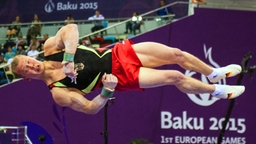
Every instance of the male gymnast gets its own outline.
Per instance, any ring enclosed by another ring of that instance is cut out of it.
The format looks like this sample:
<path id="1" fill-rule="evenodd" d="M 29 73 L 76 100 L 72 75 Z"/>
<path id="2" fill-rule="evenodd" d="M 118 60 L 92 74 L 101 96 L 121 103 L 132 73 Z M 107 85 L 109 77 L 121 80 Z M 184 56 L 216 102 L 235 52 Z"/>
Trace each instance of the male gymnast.
<path id="1" fill-rule="evenodd" d="M 235 76 L 241 72 L 241 66 L 234 64 L 219 68 L 212 68 L 194 56 L 177 48 L 169 47 L 165 45 L 153 42 L 143 42 L 134 44 L 129 40 L 125 40 L 121 43 L 116 43 L 113 49 L 102 49 L 104 48 L 94 49 L 88 48 L 84 46 L 78 46 L 78 39 L 79 35 L 77 25 L 73 24 L 69 24 L 60 29 L 56 35 L 48 39 L 44 45 L 44 50 L 45 60 L 42 62 L 27 56 L 16 56 L 11 64 L 12 72 L 17 76 L 27 79 L 39 79 L 44 81 L 50 89 L 54 100 L 58 105 L 72 108 L 74 110 L 88 114 L 95 114 L 102 109 L 108 100 L 113 94 L 115 90 L 119 91 L 140 90 L 167 85 L 175 85 L 181 92 L 197 94 L 202 93 L 209 93 L 214 97 L 226 99 L 235 98 L 242 94 L 246 90 L 244 86 L 212 84 L 207 84 L 193 78 L 186 76 L 182 73 L 176 70 L 167 70 L 153 69 L 162 65 L 177 64 L 187 70 L 193 70 L 207 76 L 210 81 L 214 83 L 224 78 Z M 102 87 L 102 92 L 90 101 L 83 96 L 96 89 Z"/>

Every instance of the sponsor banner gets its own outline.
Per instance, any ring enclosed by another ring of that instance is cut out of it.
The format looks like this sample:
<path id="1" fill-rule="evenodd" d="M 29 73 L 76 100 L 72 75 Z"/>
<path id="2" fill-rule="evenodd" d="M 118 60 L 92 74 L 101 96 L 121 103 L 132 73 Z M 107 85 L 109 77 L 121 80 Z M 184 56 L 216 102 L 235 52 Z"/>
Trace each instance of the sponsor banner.
<path id="1" fill-rule="evenodd" d="M 15 20 L 15 16 L 18 15 L 21 17 L 21 22 L 32 22 L 34 14 L 38 14 L 40 21 L 64 21 L 67 17 L 68 14 L 71 14 L 75 20 L 82 20 L 86 19 L 86 20 L 90 17 L 94 15 L 96 10 L 99 10 L 105 18 L 114 18 L 127 17 L 131 17 L 134 12 L 138 12 L 140 14 L 147 12 L 160 7 L 160 2 L 157 0 L 124 0 L 120 1 L 112 0 L 94 0 L 90 1 L 76 0 L 43 0 L 37 1 L 29 0 L 31 1 L 23 0 L 2 0 L 0 3 L 0 15 L 1 23 L 10 23 Z M 175 12 L 176 17 L 181 17 L 187 15 L 188 7 L 187 5 L 176 5 L 171 8 L 173 12 Z M 175 0 L 166 0 L 166 3 L 169 4 L 175 2 Z M 189 0 L 182 0 L 187 1 Z"/>
<path id="2" fill-rule="evenodd" d="M 227 111 L 230 100 L 220 100 L 212 97 L 208 94 L 203 94 L 199 95 L 182 93 L 174 86 L 163 86 L 163 87 L 148 89 L 144 92 L 137 91 L 125 92 L 115 92 L 115 99 L 114 104 L 108 107 L 108 137 L 109 143 L 118 144 L 128 143 L 135 139 L 143 139 L 155 144 L 179 144 L 216 143 Z M 251 11 L 239 11 L 208 9 L 197 9 L 194 16 L 189 17 L 140 36 L 134 38 L 133 42 L 153 41 L 158 42 L 190 52 L 209 65 L 213 67 L 221 67 L 233 63 L 240 64 L 244 55 L 251 51 L 255 55 L 256 37 L 255 29 L 256 21 L 251 17 L 255 17 L 256 13 Z M 0 89 L 0 125 L 21 125 L 21 122 L 28 121 L 35 123 L 49 133 L 55 143 L 67 144 L 70 143 L 104 143 L 104 138 L 99 134 L 104 128 L 104 110 L 93 116 L 73 111 L 69 108 L 61 108 L 55 104 L 48 89 L 43 82 L 35 80 L 31 82 L 20 81 Z M 223 138 L 223 144 L 236 144 L 255 143 L 256 138 L 255 117 L 255 90 L 256 80 L 245 74 L 242 83 L 246 88 L 245 94 L 237 98 Z M 205 83 L 209 83 L 206 77 L 195 71 L 184 70 L 176 65 L 159 67 L 162 69 L 171 69 L 178 70 L 188 76 L 194 77 Z M 218 83 L 232 85 L 236 84 L 238 76 L 232 78 L 224 79 Z M 100 90 L 86 95 L 86 98 L 90 100 L 100 93 Z M 256 61 L 253 57 L 248 65 L 255 65 Z"/>

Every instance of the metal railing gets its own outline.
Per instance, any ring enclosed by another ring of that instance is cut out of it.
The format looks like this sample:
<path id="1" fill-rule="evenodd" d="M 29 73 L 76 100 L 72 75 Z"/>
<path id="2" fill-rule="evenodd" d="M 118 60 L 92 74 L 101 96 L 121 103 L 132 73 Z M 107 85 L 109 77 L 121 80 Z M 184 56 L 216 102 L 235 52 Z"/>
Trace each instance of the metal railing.
<path id="1" fill-rule="evenodd" d="M 9 134 L 12 136 L 11 139 L 12 143 L 15 144 L 13 143 L 18 144 L 32 144 L 32 143 L 28 136 L 27 135 L 27 126 L 0 126 L 0 131 L 1 129 L 2 133 Z"/>

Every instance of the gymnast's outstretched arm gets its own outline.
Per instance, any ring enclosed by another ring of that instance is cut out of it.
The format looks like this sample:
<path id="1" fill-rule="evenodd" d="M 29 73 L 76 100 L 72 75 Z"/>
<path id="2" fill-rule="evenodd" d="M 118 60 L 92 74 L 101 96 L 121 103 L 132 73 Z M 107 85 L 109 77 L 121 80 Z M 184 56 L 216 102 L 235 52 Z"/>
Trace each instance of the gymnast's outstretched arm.
<path id="1" fill-rule="evenodd" d="M 76 51 L 78 43 L 79 35 L 78 29 L 76 24 L 68 24 L 60 29 L 55 36 L 48 39 L 45 43 L 44 48 L 46 53 L 48 53 L 52 54 L 52 52 L 65 50 L 65 54 L 66 53 L 74 54 Z"/>
<path id="2" fill-rule="evenodd" d="M 51 90 L 53 97 L 53 98 L 58 105 L 66 107 L 70 107 L 72 109 L 76 111 L 81 112 L 88 114 L 95 114 L 101 110 L 104 106 L 108 100 L 108 98 L 103 96 L 100 94 L 90 101 L 85 98 L 84 96 L 79 93 L 72 91 L 67 90 L 69 89 L 59 88 L 54 88 Z"/>
<path id="3" fill-rule="evenodd" d="M 83 95 L 78 92 L 74 91 L 71 91 L 67 88 L 62 88 L 54 87 L 51 91 L 55 102 L 61 106 L 67 106 L 77 111 L 82 112 L 88 114 L 95 114 L 104 107 L 104 106 L 108 100 L 108 98 L 112 96 L 115 88 L 118 82 L 118 81 L 117 77 L 111 74 L 107 74 L 105 73 L 102 78 L 102 82 L 104 86 L 103 86 L 101 94 L 100 94 L 97 96 L 91 101 L 87 100 Z"/>

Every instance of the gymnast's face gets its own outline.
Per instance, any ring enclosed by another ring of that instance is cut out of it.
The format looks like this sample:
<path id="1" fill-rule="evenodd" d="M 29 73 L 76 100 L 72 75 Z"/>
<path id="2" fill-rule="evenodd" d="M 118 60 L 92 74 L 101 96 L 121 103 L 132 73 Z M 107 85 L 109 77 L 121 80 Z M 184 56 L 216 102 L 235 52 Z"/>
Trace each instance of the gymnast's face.
<path id="1" fill-rule="evenodd" d="M 35 78 L 35 79 L 40 77 L 40 74 L 44 72 L 44 67 L 43 63 L 31 57 L 27 56 L 21 56 L 19 59 L 19 63 L 17 67 L 17 72 L 25 78 Z"/>

